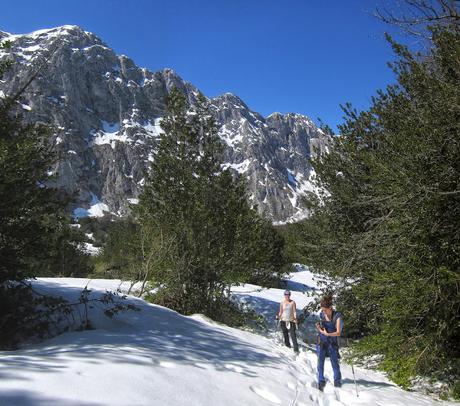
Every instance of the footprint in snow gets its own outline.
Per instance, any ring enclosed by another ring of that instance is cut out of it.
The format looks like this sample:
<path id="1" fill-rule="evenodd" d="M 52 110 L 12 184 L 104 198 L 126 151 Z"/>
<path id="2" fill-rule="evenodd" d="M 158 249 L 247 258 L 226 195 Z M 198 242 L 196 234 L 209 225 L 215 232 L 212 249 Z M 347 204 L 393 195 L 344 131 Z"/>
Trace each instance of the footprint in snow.
<path id="1" fill-rule="evenodd" d="M 238 373 L 242 373 L 243 372 L 243 368 L 239 366 L 231 364 L 225 364 L 224 367 L 229 370 L 231 370 Z"/>
<path id="2" fill-rule="evenodd" d="M 160 366 L 166 368 L 175 368 L 176 366 L 176 364 L 172 362 L 166 361 L 161 361 L 157 364 Z"/>
<path id="3" fill-rule="evenodd" d="M 281 400 L 275 395 L 265 388 L 261 387 L 250 386 L 250 389 L 259 396 L 264 399 L 276 404 L 281 404 Z"/>
<path id="4" fill-rule="evenodd" d="M 338 393 L 335 388 L 331 387 L 326 386 L 324 393 L 322 397 L 322 403 L 320 403 L 324 406 L 341 406 L 345 405 L 340 400 Z"/>
<path id="5" fill-rule="evenodd" d="M 309 383 L 312 388 L 317 389 L 318 389 L 318 384 L 316 382 L 312 381 Z"/>
<path id="6" fill-rule="evenodd" d="M 336 399 L 333 399 L 329 400 L 325 402 L 324 401 L 324 406 L 343 406 L 344 404 L 339 401 L 335 400 Z"/>
<path id="7" fill-rule="evenodd" d="M 309 368 L 311 372 L 316 372 L 316 365 L 313 365 L 313 361 L 312 363 L 311 359 L 307 358 L 306 360 L 306 364 L 308 368 Z"/>
<path id="8" fill-rule="evenodd" d="M 287 384 L 286 384 L 289 389 L 294 390 L 296 389 L 296 385 L 293 382 L 289 381 L 288 380 Z"/>
<path id="9" fill-rule="evenodd" d="M 208 370 L 213 368 L 209 365 L 205 363 L 196 362 L 194 365 L 198 368 Z"/>

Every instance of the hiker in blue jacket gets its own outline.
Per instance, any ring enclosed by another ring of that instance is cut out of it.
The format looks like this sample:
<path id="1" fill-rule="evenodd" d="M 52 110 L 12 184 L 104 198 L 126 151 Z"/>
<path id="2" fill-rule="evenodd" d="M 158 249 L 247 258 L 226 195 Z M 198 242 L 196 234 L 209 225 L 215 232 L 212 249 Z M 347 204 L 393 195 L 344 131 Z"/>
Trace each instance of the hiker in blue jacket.
<path id="1" fill-rule="evenodd" d="M 339 361 L 338 338 L 341 334 L 343 326 L 342 315 L 332 308 L 332 296 L 324 296 L 320 303 L 321 308 L 320 317 L 320 321 L 315 324 L 318 332 L 317 345 L 318 364 L 317 368 L 318 374 L 318 389 L 323 392 L 326 382 L 324 376 L 324 365 L 326 356 L 329 356 L 333 370 L 334 380 L 334 387 L 341 387 L 341 374 Z"/>

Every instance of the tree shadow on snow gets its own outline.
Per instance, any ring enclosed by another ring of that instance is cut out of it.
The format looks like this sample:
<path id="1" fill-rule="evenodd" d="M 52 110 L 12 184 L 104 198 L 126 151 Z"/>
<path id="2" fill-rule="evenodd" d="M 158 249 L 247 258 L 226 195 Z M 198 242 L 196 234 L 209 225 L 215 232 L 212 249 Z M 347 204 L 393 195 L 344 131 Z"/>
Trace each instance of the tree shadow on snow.
<path id="1" fill-rule="evenodd" d="M 239 300 L 237 301 L 246 303 L 254 310 L 265 319 L 268 328 L 271 329 L 275 322 L 275 317 L 278 312 L 279 308 L 279 303 L 265 298 L 244 294 L 240 294 L 238 293 L 233 295 Z"/>
<path id="2" fill-rule="evenodd" d="M 113 319 L 104 319 L 99 309 L 91 309 L 90 317 L 97 329 L 78 332 L 66 333 L 37 345 L 10 352 L 3 352 L 0 361 L 0 376 L 7 379 L 27 379 L 20 373 L 26 371 L 38 371 L 42 373 L 57 372 L 71 366 L 74 361 L 84 359 L 86 363 L 99 364 L 109 362 L 143 365 L 160 366 L 162 362 L 175 363 L 182 365 L 191 365 L 201 369 L 204 365 L 212 365 L 216 370 L 231 371 L 233 366 L 237 365 L 239 373 L 249 377 L 258 376 L 253 367 L 264 366 L 277 366 L 280 358 L 271 354 L 260 345 L 239 336 L 247 334 L 236 329 L 237 335 L 229 333 L 226 327 L 204 323 L 189 317 L 184 317 L 171 310 L 146 303 L 142 300 L 130 297 L 126 301 L 137 306 L 142 310 L 135 312 L 130 311 L 115 315 Z M 82 289 L 66 287 L 66 297 L 78 297 Z M 5 396 L 0 393 L 0 403 L 4 402 Z M 102 291 L 95 291 L 98 296 Z"/>
<path id="3" fill-rule="evenodd" d="M 0 391 L 0 404 L 6 406 L 76 406 L 101 406 L 101 403 L 90 403 L 73 400 L 71 401 L 67 401 L 62 399 L 45 397 L 39 393 L 25 390 L 9 390 L 9 391 Z"/>
<path id="4" fill-rule="evenodd" d="M 385 382 L 371 381 L 366 380 L 362 379 L 357 379 L 356 381 L 357 385 L 363 386 L 369 388 L 392 387 L 396 387 L 396 385 Z M 345 378 L 346 379 L 342 379 L 342 384 L 354 384 L 355 381 L 353 379 Z"/>
<path id="5" fill-rule="evenodd" d="M 283 282 L 285 289 L 288 289 L 292 291 L 301 292 L 307 292 L 315 290 L 316 289 L 312 287 L 302 283 L 290 280 L 283 280 Z"/>

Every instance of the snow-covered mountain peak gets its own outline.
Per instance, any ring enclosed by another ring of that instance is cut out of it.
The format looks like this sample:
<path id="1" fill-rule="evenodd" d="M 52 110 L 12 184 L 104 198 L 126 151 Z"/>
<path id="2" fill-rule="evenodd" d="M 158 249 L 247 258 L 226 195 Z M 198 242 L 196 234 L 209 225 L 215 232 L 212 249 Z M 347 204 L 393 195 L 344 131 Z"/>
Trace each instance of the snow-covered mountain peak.
<path id="1" fill-rule="evenodd" d="M 242 99 L 233 93 L 227 92 L 212 99 L 212 103 L 221 107 L 225 109 L 235 109 L 247 111 L 250 111 L 249 107 L 246 104 Z"/>
<path id="2" fill-rule="evenodd" d="M 57 27 L 37 30 L 26 34 L 15 34 L 7 33 L 10 40 L 14 41 L 24 39 L 29 40 L 44 41 L 46 42 L 58 39 L 69 39 L 73 40 L 80 39 L 86 39 L 87 43 L 102 44 L 102 42 L 97 36 L 90 32 L 84 30 L 80 27 L 76 25 L 64 25 Z"/>
<path id="3" fill-rule="evenodd" d="M 81 51 L 87 51 L 96 46 L 109 49 L 106 44 L 95 35 L 75 25 L 66 25 L 58 27 L 38 30 L 25 34 L 17 34 L 5 33 L 0 37 L 4 41 L 10 41 L 12 46 L 12 53 L 20 63 L 30 63 L 37 58 L 43 56 L 47 59 L 52 56 L 58 49 L 67 48 L 70 52 Z"/>
<path id="4" fill-rule="evenodd" d="M 5 36 L 13 42 L 11 51 L 0 51 L 0 59 L 11 57 L 17 61 L 0 85 L 1 94 L 9 95 L 24 84 L 34 71 L 38 62 L 48 61 L 39 78 L 32 82 L 23 97 L 22 106 L 27 111 L 26 120 L 47 121 L 56 128 L 56 148 L 62 158 L 53 170 L 58 173 L 57 185 L 78 196 L 76 209 L 81 208 L 80 212 L 90 212 L 95 196 L 110 212 L 122 215 L 127 212 L 130 201 L 138 197 L 152 156 L 152 149 L 161 131 L 159 123 L 165 112 L 165 98 L 174 86 L 184 93 L 193 106 L 199 90 L 192 84 L 184 80 L 172 69 L 168 68 L 155 72 L 139 67 L 128 56 L 118 55 L 95 35 L 75 26 L 62 26 L 26 34 Z M 276 221 L 282 221 L 295 215 L 301 208 L 293 194 L 302 194 L 303 187 L 289 187 L 288 168 L 296 179 L 309 179 L 311 170 L 309 158 L 329 140 L 305 116 L 273 114 L 266 118 L 251 109 L 237 96 L 230 92 L 209 100 L 219 128 L 219 133 L 226 147 L 224 164 L 247 177 L 249 193 L 261 212 Z"/>
<path id="5" fill-rule="evenodd" d="M 266 117 L 267 119 L 270 118 L 280 118 L 284 115 L 279 112 L 274 112 L 272 113 Z"/>
<path id="6" fill-rule="evenodd" d="M 162 74 L 166 77 L 173 77 L 181 80 L 180 76 L 171 68 L 167 67 L 161 70 Z"/>
<path id="7" fill-rule="evenodd" d="M 297 113 L 293 113 L 291 112 L 283 114 L 279 112 L 274 112 L 269 115 L 266 118 L 267 121 L 282 121 L 299 124 L 300 123 L 304 125 L 316 127 L 312 120 L 306 116 L 302 114 Z"/>

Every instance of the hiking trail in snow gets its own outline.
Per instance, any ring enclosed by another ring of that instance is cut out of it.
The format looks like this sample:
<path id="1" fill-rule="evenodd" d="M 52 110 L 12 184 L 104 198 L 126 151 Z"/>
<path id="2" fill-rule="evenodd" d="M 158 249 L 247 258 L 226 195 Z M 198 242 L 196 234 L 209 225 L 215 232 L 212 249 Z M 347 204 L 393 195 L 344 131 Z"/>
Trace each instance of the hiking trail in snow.
<path id="1" fill-rule="evenodd" d="M 7 406 L 123 406 L 163 405 L 184 406 L 213 406 L 266 405 L 315 406 L 365 405 L 386 406 L 459 405 L 452 402 L 440 402 L 423 395 L 404 391 L 393 384 L 381 373 L 355 367 L 359 396 L 357 398 L 350 365 L 342 364 L 343 386 L 335 389 L 331 382 L 332 371 L 328 358 L 325 367 L 325 376 L 329 379 L 323 393 L 316 389 L 316 356 L 309 345 L 302 344 L 300 356 L 282 345 L 279 332 L 271 331 L 265 336 L 224 326 L 200 315 L 186 317 L 168 309 L 147 303 L 130 295 L 127 300 L 140 308 L 140 312 L 126 312 L 109 319 L 96 307 L 90 309 L 90 317 L 95 329 L 86 331 L 66 333 L 52 339 L 17 350 L 0 352 L 0 406 Z M 36 290 L 75 301 L 87 283 L 92 295 L 97 296 L 108 290 L 115 290 L 121 285 L 119 280 L 92 280 L 72 278 L 41 278 L 33 282 Z M 263 289 L 251 284 L 234 288 L 234 295 L 255 308 L 272 324 L 283 293 L 283 289 Z M 294 274 L 288 285 L 300 310 L 310 299 L 305 293 L 315 288 L 314 276 L 305 268 Z M 300 333 L 310 342 L 314 328 L 308 320 Z"/>

